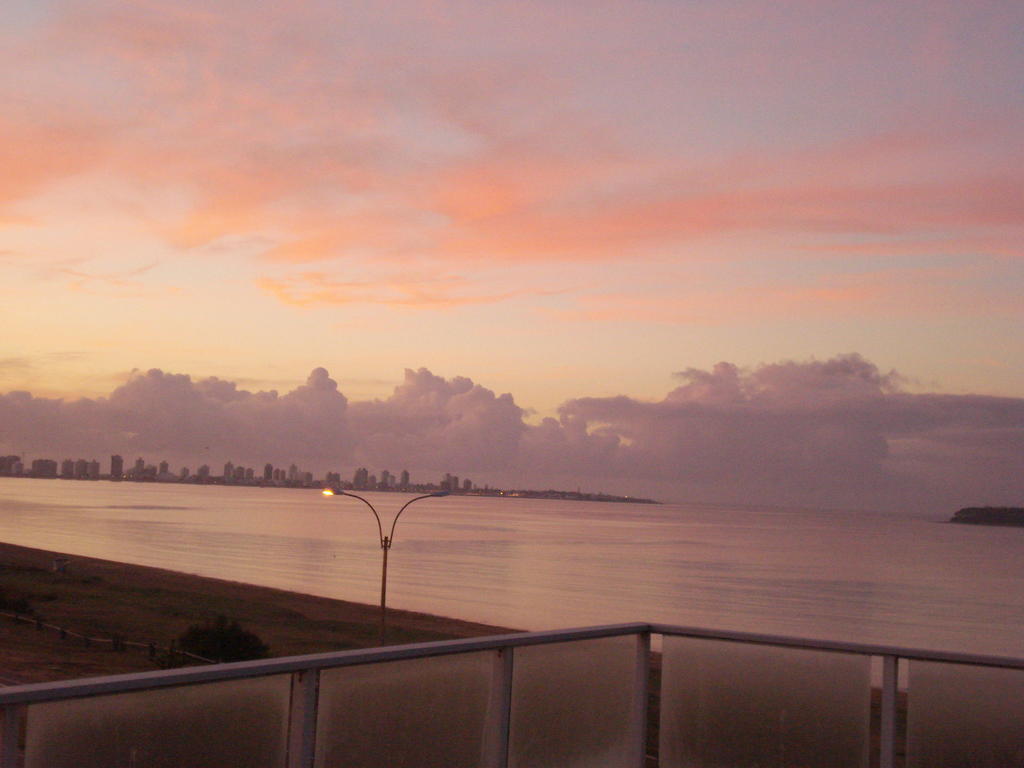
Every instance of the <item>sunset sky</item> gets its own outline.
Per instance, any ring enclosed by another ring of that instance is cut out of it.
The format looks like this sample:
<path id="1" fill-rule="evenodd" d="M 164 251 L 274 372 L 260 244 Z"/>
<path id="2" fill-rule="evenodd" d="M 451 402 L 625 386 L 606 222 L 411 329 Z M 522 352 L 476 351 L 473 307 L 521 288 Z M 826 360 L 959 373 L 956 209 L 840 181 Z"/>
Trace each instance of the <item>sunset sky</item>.
<path id="1" fill-rule="evenodd" d="M 580 398 L 660 402 L 680 384 L 679 372 L 710 371 L 723 360 L 747 376 L 788 360 L 804 366 L 852 354 L 904 394 L 1024 397 L 1024 3 L 978 1 L 621 0 L 321 2 L 6 0 L 0 8 L 0 324 L 0 394 L 24 389 L 37 398 L 104 398 L 148 369 L 233 382 L 243 390 L 291 392 L 322 365 L 352 403 L 389 398 L 411 368 L 448 380 L 463 376 L 495 393 L 511 393 L 530 426 Z"/>

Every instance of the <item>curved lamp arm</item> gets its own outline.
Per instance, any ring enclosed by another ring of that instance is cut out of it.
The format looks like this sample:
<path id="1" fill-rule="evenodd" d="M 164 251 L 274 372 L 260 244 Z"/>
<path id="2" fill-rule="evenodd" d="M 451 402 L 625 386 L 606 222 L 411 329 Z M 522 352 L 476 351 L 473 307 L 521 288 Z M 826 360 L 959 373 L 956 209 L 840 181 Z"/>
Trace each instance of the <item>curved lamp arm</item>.
<path id="1" fill-rule="evenodd" d="M 411 499 L 404 504 L 396 515 L 392 523 L 388 540 L 389 543 L 393 540 L 395 527 L 400 516 L 405 509 L 414 502 L 426 498 L 441 497 L 449 495 L 449 492 L 443 491 L 422 495 Z"/>
<path id="2" fill-rule="evenodd" d="M 371 511 L 376 521 L 378 528 L 381 549 L 386 549 L 386 542 L 383 533 L 382 523 L 378 514 L 370 502 L 362 497 L 344 490 L 331 488 L 326 488 L 321 492 L 326 496 L 345 496 L 355 498 L 363 502 Z"/>

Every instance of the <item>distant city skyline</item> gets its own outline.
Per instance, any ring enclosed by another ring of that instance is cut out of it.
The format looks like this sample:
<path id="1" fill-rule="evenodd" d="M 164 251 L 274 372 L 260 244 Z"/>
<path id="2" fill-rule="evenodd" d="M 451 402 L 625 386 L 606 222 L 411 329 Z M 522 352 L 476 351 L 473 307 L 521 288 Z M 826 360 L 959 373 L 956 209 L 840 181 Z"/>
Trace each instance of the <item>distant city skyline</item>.
<path id="1" fill-rule="evenodd" d="M 265 463 L 261 473 L 255 468 L 225 462 L 221 476 L 213 474 L 209 465 L 200 465 L 194 473 L 186 466 L 173 474 L 166 459 L 157 465 L 147 463 L 143 457 L 138 457 L 130 468 L 125 470 L 124 458 L 117 453 L 110 457 L 109 472 L 103 475 L 99 460 L 32 458 L 14 455 L 0 456 L 0 477 L 125 482 L 142 482 L 307 489 L 331 488 L 337 491 L 424 493 L 504 497 L 657 504 L 656 500 L 639 496 L 609 494 L 578 488 L 574 490 L 547 488 L 504 488 L 478 485 L 471 480 L 447 473 L 436 483 L 413 481 L 407 469 L 397 476 L 384 469 L 379 478 L 363 466 L 355 470 L 351 480 L 344 480 L 338 471 L 327 471 L 322 480 L 290 463 L 287 469 Z"/>
<path id="2" fill-rule="evenodd" d="M 321 479 L 292 463 L 285 467 L 276 467 L 268 461 L 262 467 L 237 465 L 230 460 L 224 462 L 220 475 L 214 472 L 209 464 L 198 465 L 193 473 L 188 466 L 171 473 L 170 462 L 162 460 L 157 463 L 150 463 L 140 456 L 126 470 L 124 457 L 116 453 L 109 457 L 108 472 L 102 473 L 100 460 L 22 456 L 13 454 L 0 457 L 0 476 L 21 476 L 80 479 L 183 481 L 201 482 L 219 480 L 225 484 L 239 483 L 294 484 L 310 486 L 314 483 L 355 490 L 404 490 L 420 488 L 431 488 L 453 492 L 474 490 L 478 487 L 469 479 L 446 473 L 435 484 L 431 481 L 415 482 L 406 468 L 398 476 L 385 469 L 381 470 L 380 477 L 364 467 L 356 467 L 350 480 L 344 479 L 340 471 L 328 469 Z"/>

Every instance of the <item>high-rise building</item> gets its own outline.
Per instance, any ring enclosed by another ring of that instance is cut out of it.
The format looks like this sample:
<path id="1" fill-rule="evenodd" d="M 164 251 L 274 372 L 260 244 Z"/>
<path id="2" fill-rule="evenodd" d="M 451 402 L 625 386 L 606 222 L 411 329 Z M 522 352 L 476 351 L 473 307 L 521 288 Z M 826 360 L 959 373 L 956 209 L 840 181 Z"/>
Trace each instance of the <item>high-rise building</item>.
<path id="1" fill-rule="evenodd" d="M 32 461 L 31 466 L 30 473 L 33 477 L 42 478 L 55 478 L 57 475 L 57 464 L 56 460 L 46 459 L 37 459 Z"/>
<path id="2" fill-rule="evenodd" d="M 75 464 L 73 459 L 65 459 L 61 462 L 60 475 L 64 478 L 72 478 L 74 475 L 74 468 Z"/>
<path id="3" fill-rule="evenodd" d="M 190 471 L 188 467 L 183 467 L 180 472 L 179 477 L 182 481 L 187 480 L 190 476 Z"/>
<path id="4" fill-rule="evenodd" d="M 274 469 L 271 463 L 266 463 L 264 468 L 263 475 L 263 479 L 266 481 L 271 481 L 274 477 Z"/>
<path id="5" fill-rule="evenodd" d="M 163 475 L 169 473 L 169 462 L 165 460 L 160 462 L 158 470 L 158 474 Z"/>
<path id="6" fill-rule="evenodd" d="M 138 457 L 134 464 L 134 472 L 135 476 L 140 477 L 144 475 L 145 469 L 145 462 L 142 457 Z"/>
<path id="7" fill-rule="evenodd" d="M 87 477 L 90 479 L 99 479 L 100 475 L 100 462 L 94 459 L 88 462 L 87 467 Z"/>
<path id="8" fill-rule="evenodd" d="M 110 480 L 121 480 L 123 476 L 123 460 L 122 456 L 116 454 L 111 456 L 110 463 Z"/>
<path id="9" fill-rule="evenodd" d="M 410 475 L 408 470 L 403 470 L 400 477 L 399 486 L 401 490 L 407 490 L 410 484 Z"/>
<path id="10" fill-rule="evenodd" d="M 229 461 L 225 463 L 223 469 L 223 473 L 222 477 L 224 482 L 229 482 L 233 479 L 234 475 L 234 470 L 235 468 L 232 462 Z"/>
<path id="11" fill-rule="evenodd" d="M 9 455 L 5 456 L 0 456 L 0 475 L 14 475 L 14 468 L 16 464 L 20 463 L 20 457 L 15 455 Z"/>
<path id="12" fill-rule="evenodd" d="M 205 481 L 209 478 L 210 474 L 210 468 L 207 464 L 202 464 L 197 470 L 196 476 L 201 482 Z"/>
<path id="13" fill-rule="evenodd" d="M 471 491 L 473 487 L 470 479 L 467 478 L 463 480 L 462 489 L 465 491 Z"/>
<path id="14" fill-rule="evenodd" d="M 289 466 L 287 477 L 289 482 L 296 482 L 299 478 L 299 471 L 296 465 L 294 463 Z"/>
<path id="15" fill-rule="evenodd" d="M 74 477 L 78 479 L 83 479 L 87 478 L 88 472 L 88 462 L 85 460 L 80 458 L 74 462 Z"/>

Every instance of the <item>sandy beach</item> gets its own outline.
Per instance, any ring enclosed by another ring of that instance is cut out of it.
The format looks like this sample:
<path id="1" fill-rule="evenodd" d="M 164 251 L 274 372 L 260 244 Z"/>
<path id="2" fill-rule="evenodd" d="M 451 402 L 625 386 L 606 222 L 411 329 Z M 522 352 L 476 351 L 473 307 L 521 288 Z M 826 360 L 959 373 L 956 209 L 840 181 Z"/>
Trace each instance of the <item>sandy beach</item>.
<path id="1" fill-rule="evenodd" d="M 0 633 L 0 684 L 5 685 L 148 670 L 158 667 L 146 645 L 166 648 L 190 626 L 224 615 L 259 636 L 270 648 L 270 656 L 325 652 L 378 645 L 379 607 L 170 571 L 40 550 L 0 543 Z M 417 613 L 389 609 L 389 644 L 466 637 L 512 631 L 506 628 Z M 126 650 L 113 650 L 113 637 L 130 642 Z M 54 570 L 55 559 L 65 558 L 64 572 Z M 22 613 L 23 620 L 13 619 L 14 612 Z M 88 645 L 81 636 L 95 638 Z"/>

